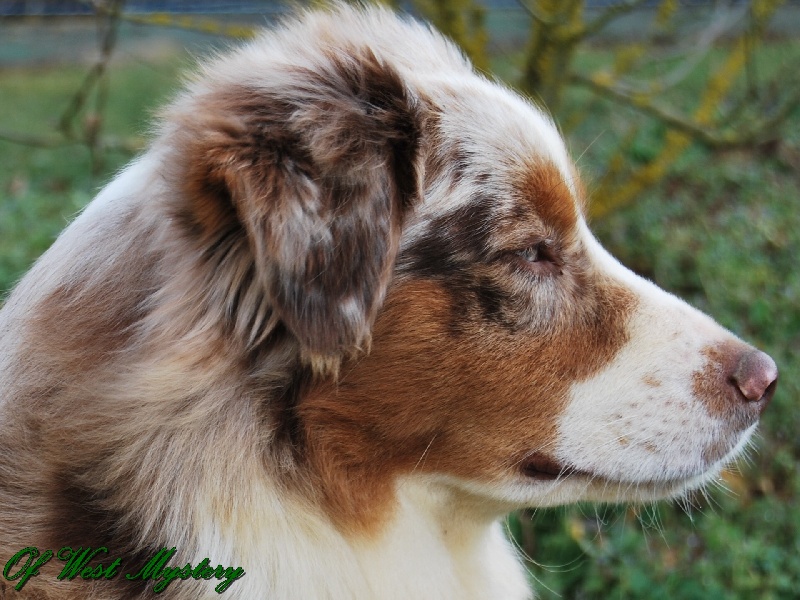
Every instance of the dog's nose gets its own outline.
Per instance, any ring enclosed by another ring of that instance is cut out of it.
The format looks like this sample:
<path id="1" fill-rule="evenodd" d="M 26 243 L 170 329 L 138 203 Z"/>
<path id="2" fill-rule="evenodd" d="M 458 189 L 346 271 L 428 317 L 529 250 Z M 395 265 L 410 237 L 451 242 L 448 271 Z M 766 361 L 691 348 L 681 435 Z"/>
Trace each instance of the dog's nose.
<path id="1" fill-rule="evenodd" d="M 777 384 L 778 370 L 774 360 L 766 354 L 757 350 L 752 350 L 742 355 L 731 378 L 731 383 L 735 385 L 747 401 L 760 403 L 759 410 L 763 410 L 772 398 Z"/>

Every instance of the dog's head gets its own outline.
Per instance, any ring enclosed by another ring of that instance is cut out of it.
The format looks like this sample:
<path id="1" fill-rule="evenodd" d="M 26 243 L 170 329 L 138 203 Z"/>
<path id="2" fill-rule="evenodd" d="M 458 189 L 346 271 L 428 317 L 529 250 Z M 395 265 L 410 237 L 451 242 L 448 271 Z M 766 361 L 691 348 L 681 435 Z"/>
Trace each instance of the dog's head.
<path id="1" fill-rule="evenodd" d="M 541 111 L 502 86 L 476 74 L 451 45 L 419 24 L 401 22 L 383 13 L 340 9 L 336 14 L 311 16 L 212 64 L 190 93 L 174 105 L 167 135 L 177 152 L 183 201 L 176 214 L 187 233 L 221 264 L 234 252 L 244 257 L 223 301 L 232 330 L 248 348 L 269 343 L 275 330 L 287 331 L 302 361 L 318 373 L 292 404 L 295 450 L 313 470 L 334 513 L 361 518 L 388 499 L 395 480 L 406 475 L 428 478 L 500 506 L 543 505 L 583 499 L 649 499 L 677 494 L 710 479 L 746 444 L 774 390 L 777 371 L 774 362 L 681 301 L 625 269 L 602 249 L 586 226 L 583 187 L 556 128 Z"/>

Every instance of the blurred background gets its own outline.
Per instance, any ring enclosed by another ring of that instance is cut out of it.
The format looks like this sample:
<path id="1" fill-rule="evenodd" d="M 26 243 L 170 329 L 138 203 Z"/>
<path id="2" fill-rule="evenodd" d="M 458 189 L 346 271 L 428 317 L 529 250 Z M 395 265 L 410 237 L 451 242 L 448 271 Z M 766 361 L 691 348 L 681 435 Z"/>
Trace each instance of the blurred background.
<path id="1" fill-rule="evenodd" d="M 590 197 L 590 222 L 601 241 L 629 267 L 700 308 L 777 359 L 782 374 L 778 392 L 765 416 L 755 451 L 724 475 L 722 484 L 681 501 L 635 507 L 590 505 L 524 512 L 509 519 L 509 531 L 527 555 L 534 584 L 541 598 L 800 599 L 800 412 L 797 407 L 800 372 L 800 1 L 764 0 L 411 0 L 398 7 L 430 20 L 454 39 L 482 70 L 507 82 L 554 114 L 582 171 Z M 126 0 L 0 0 L 0 301 L 25 270 L 104 183 L 146 143 L 149 124 L 158 107 L 178 89 L 180 77 L 198 57 L 248 37 L 291 8 L 288 4 L 264 0 L 216 1 Z"/>

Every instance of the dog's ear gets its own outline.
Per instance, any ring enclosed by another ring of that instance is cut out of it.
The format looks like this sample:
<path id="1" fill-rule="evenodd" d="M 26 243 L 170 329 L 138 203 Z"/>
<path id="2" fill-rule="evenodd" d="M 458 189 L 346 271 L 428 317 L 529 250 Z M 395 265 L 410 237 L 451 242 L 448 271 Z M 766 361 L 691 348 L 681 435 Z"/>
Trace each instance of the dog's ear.
<path id="1" fill-rule="evenodd" d="M 183 186 L 196 232 L 211 244 L 236 222 L 246 234 L 256 277 L 275 317 L 299 340 L 304 357 L 317 367 L 330 370 L 345 356 L 367 346 L 371 327 L 391 277 L 404 216 L 419 195 L 415 168 L 420 128 L 417 110 L 399 75 L 366 50 L 346 57 L 328 56 L 324 62 L 313 67 L 287 69 L 256 85 L 204 91 L 182 119 L 180 136 L 185 154 Z"/>

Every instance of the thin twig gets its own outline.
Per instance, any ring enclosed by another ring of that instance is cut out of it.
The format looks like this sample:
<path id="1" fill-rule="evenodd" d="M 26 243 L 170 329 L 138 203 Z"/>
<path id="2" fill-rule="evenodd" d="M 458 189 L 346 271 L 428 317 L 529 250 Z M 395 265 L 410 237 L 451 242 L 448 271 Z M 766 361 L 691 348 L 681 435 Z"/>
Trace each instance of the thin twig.
<path id="1" fill-rule="evenodd" d="M 3 141 L 25 146 L 45 148 L 56 148 L 71 145 L 81 144 L 81 140 L 69 139 L 60 134 L 54 135 L 34 135 L 8 131 L 0 131 L 0 141 Z"/>
<path id="2" fill-rule="evenodd" d="M 602 14 L 584 26 L 573 35 L 581 39 L 587 38 L 599 32 L 615 19 L 636 9 L 649 0 L 628 0 L 625 2 L 617 3 L 610 6 L 604 10 Z"/>
<path id="3" fill-rule="evenodd" d="M 664 108 L 614 87 L 574 73 L 570 78 L 570 82 L 589 88 L 594 92 L 624 103 L 631 108 L 647 116 L 657 119 L 671 128 L 687 134 L 706 146 L 717 149 L 747 146 L 762 143 L 774 137 L 776 127 L 787 118 L 790 113 L 800 105 L 800 85 L 789 93 L 782 106 L 769 117 L 749 126 L 745 129 L 730 127 L 726 129 L 713 129 L 675 114 Z"/>
<path id="4" fill-rule="evenodd" d="M 517 0 L 520 7 L 531 17 L 533 21 L 544 27 L 549 27 L 553 25 L 552 21 L 545 18 L 533 8 L 528 4 L 526 0 Z"/>

